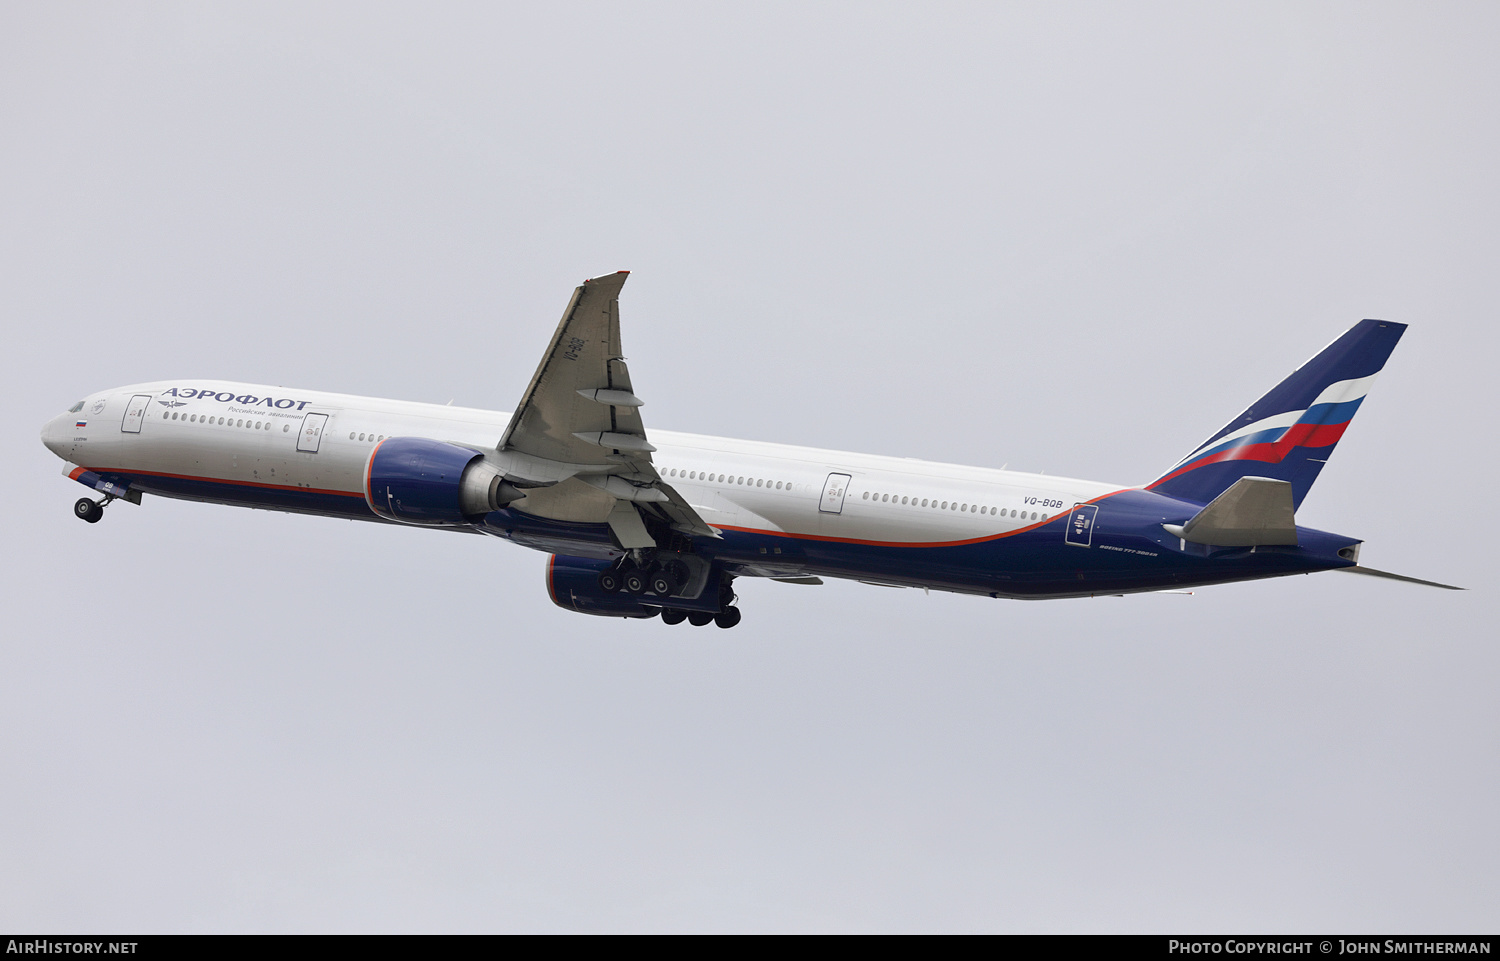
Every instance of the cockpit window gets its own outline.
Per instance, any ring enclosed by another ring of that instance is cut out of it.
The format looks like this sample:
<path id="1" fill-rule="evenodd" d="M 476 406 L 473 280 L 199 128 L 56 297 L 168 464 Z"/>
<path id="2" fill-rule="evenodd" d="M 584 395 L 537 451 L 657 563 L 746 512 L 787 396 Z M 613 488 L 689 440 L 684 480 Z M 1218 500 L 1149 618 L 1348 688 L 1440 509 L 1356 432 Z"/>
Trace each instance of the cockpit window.
<path id="1" fill-rule="evenodd" d="M 70 413 L 75 413 L 80 411 L 83 407 L 85 402 L 81 400 L 67 410 Z"/>

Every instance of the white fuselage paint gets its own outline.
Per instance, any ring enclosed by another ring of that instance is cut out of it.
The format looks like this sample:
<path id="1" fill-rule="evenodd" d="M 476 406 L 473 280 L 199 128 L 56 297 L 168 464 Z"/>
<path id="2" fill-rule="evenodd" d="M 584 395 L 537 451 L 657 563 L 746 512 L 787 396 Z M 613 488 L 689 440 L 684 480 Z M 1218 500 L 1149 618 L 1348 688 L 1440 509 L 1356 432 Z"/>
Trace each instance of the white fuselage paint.
<path id="1" fill-rule="evenodd" d="M 384 437 L 415 436 L 492 450 L 510 418 L 509 413 L 231 382 L 176 380 L 135 385 L 89 396 L 81 410 L 56 417 L 43 429 L 44 444 L 70 464 L 93 470 L 116 470 L 267 487 L 364 496 L 364 472 L 372 450 Z M 712 526 L 892 544 L 950 543 L 1022 530 L 1086 501 L 1120 490 L 1121 486 L 1059 477 L 650 429 L 656 469 Z M 818 510 L 825 483 L 834 471 L 851 476 L 840 514 Z M 297 451 L 299 433 L 308 412 L 329 415 L 316 453 Z M 132 396 L 151 395 L 138 433 L 122 431 L 122 419 Z M 261 399 L 259 404 L 217 400 L 224 396 Z M 280 408 L 264 403 L 270 398 L 292 403 Z M 214 395 L 181 397 L 187 389 Z M 512 506 L 528 510 L 525 500 Z"/>

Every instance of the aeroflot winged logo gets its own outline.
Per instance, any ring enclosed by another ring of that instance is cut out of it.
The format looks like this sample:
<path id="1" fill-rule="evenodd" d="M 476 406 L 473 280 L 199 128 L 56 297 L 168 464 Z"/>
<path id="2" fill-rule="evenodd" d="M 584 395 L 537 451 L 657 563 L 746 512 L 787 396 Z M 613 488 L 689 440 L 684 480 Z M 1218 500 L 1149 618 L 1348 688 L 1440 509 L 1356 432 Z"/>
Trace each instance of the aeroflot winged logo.
<path id="1" fill-rule="evenodd" d="M 234 403 L 244 406 L 263 406 L 276 409 L 294 409 L 299 411 L 312 402 L 269 396 L 263 397 L 249 394 L 237 395 L 230 391 L 215 392 L 211 389 L 185 388 L 172 388 L 163 392 L 162 396 L 168 396 L 191 399 L 212 400 L 222 403 Z M 180 406 L 180 404 L 170 404 L 165 401 L 158 401 L 171 406 Z"/>

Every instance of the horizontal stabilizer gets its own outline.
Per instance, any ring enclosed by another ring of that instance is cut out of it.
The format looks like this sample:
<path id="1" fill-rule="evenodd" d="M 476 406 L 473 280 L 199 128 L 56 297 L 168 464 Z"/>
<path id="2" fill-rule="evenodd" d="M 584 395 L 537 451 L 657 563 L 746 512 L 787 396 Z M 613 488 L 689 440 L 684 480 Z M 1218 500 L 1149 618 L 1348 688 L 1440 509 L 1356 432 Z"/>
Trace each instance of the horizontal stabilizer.
<path id="1" fill-rule="evenodd" d="M 1250 546 L 1297 545 L 1297 536 L 1294 515 L 1292 483 L 1282 480 L 1254 476 L 1241 478 L 1224 491 L 1184 525 L 1164 524 L 1166 531 L 1187 541 L 1205 545 L 1231 547 Z"/>
<path id="2" fill-rule="evenodd" d="M 1336 569 L 1345 572 L 1379 577 L 1450 590 L 1468 590 L 1461 587 L 1378 570 L 1362 566 L 1349 567 Z"/>

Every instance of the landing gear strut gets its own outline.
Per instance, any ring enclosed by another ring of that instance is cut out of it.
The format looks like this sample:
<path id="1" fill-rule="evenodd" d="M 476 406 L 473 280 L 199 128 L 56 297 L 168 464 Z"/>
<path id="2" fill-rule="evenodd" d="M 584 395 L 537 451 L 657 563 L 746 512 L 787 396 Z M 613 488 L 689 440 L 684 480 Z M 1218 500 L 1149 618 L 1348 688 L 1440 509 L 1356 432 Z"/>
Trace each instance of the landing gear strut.
<path id="1" fill-rule="evenodd" d="M 87 498 L 80 498 L 75 504 L 74 508 L 75 516 L 89 523 L 97 523 L 103 516 L 103 505 L 108 502 L 108 498 L 102 501 L 96 502 Z"/>

